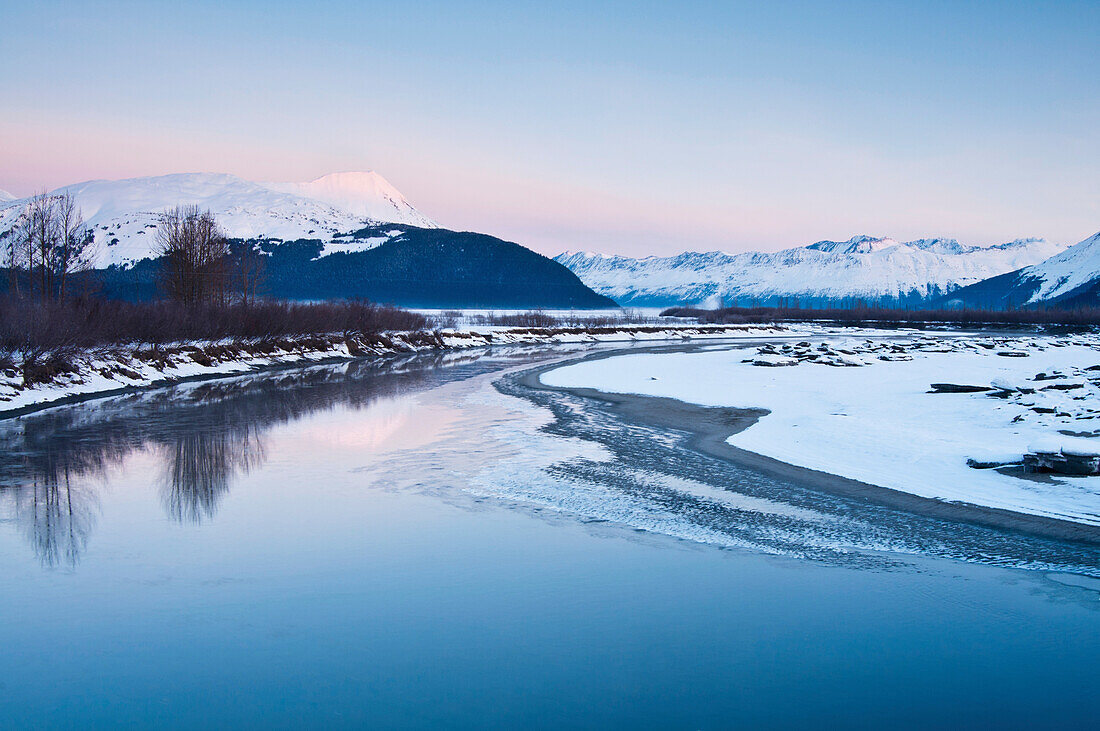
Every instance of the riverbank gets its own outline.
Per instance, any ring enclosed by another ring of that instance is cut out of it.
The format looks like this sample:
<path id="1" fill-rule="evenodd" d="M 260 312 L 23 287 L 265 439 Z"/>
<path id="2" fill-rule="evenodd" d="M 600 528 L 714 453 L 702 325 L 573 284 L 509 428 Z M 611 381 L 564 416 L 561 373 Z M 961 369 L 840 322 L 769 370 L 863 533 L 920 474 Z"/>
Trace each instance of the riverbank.
<path id="1" fill-rule="evenodd" d="M 0 418 L 17 416 L 54 405 L 190 380 L 215 378 L 266 369 L 436 350 L 441 351 L 518 344 L 527 345 L 579 343 L 683 341 L 771 336 L 801 336 L 819 329 L 801 326 L 741 325 L 626 325 L 599 327 L 481 327 L 367 334 L 334 334 L 254 339 L 106 346 L 68 351 L 61 357 L 44 360 L 30 377 L 13 366 L 0 372 Z"/>
<path id="2" fill-rule="evenodd" d="M 901 490 L 888 482 L 856 477 L 881 468 L 882 460 L 866 459 L 862 472 L 853 471 L 878 440 L 888 444 L 898 435 L 869 423 L 860 438 L 859 413 L 830 413 L 834 420 L 854 418 L 852 432 L 837 431 L 838 440 L 828 442 L 833 431 L 814 432 L 813 410 L 820 406 L 832 412 L 836 395 L 813 402 L 803 393 L 785 393 L 786 383 L 773 380 L 778 374 L 813 383 L 816 379 L 801 369 L 751 366 L 762 355 L 747 349 L 700 353 L 628 354 L 605 353 L 536 369 L 522 376 L 526 388 L 566 392 L 596 403 L 629 422 L 686 432 L 691 448 L 768 475 L 808 485 L 814 489 L 938 519 L 967 522 L 1063 540 L 1100 543 L 1100 526 L 1092 517 L 1095 494 L 1090 485 L 1098 478 L 1066 478 L 1058 481 L 1049 476 L 1024 476 L 1004 471 L 974 470 L 962 463 L 946 465 L 952 476 L 947 483 L 927 479 L 926 494 L 904 482 Z M 876 388 L 873 369 L 823 368 L 822 377 L 842 373 L 891 414 L 897 415 L 907 404 L 892 401 Z M 915 464 L 909 455 L 925 445 L 896 439 L 890 458 L 897 471 L 920 478 L 921 464 Z M 812 459 L 831 449 L 840 453 L 835 471 L 818 467 L 799 451 L 813 437 L 820 437 L 808 451 Z M 969 424 L 940 421 L 927 427 L 961 438 Z M 987 489 L 991 478 L 1016 488 L 1014 493 Z M 984 395 L 922 394 L 927 398 L 990 398 Z M 801 408 L 803 428 L 789 421 Z M 684 358 L 696 363 L 699 368 L 684 369 Z M 676 366 L 660 367 L 671 358 L 680 359 Z M 894 366 L 908 361 L 882 362 L 875 365 Z M 685 393 L 685 397 L 669 397 L 668 392 Z M 1007 406 L 996 399 L 998 410 Z M 883 479 L 895 476 L 882 471 Z"/>

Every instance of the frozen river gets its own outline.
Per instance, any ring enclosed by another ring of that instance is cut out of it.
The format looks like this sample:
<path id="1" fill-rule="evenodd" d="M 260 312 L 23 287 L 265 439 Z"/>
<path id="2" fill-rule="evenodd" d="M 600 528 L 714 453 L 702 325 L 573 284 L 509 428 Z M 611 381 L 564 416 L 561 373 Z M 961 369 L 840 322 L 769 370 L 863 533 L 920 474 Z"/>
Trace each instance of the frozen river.
<path id="1" fill-rule="evenodd" d="M 0 717 L 8 727 L 224 726 L 563 727 L 791 727 L 825 717 L 862 726 L 1088 726 L 1095 718 L 1093 695 L 1100 648 L 1100 546 L 887 505 L 699 451 L 686 431 L 636 418 L 612 403 L 533 386 L 532 370 L 588 352 L 561 348 L 516 348 L 311 367 L 178 386 L 62 407 L 0 422 Z"/>

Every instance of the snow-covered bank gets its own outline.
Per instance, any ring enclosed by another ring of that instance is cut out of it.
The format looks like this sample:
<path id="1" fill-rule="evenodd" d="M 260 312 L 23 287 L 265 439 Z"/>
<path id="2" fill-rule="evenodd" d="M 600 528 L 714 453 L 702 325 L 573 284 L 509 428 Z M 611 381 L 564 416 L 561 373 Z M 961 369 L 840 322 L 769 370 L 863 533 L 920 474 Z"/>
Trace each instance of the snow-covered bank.
<path id="1" fill-rule="evenodd" d="M 723 348 L 704 352 L 626 355 L 579 363 L 543 373 L 542 382 L 551 386 L 593 388 L 610 392 L 669 397 L 709 406 L 760 407 L 772 412 L 727 441 L 734 446 L 788 463 L 922 496 L 1100 525 L 1100 476 L 1028 475 L 1017 469 L 974 469 L 967 462 L 1018 461 L 1027 452 L 1062 448 L 1079 451 L 1100 450 L 1100 336 L 981 337 L 821 341 L 752 350 Z M 990 387 L 990 391 L 967 393 L 930 393 L 933 382 Z"/>
<path id="2" fill-rule="evenodd" d="M 169 346 L 132 345 L 97 348 L 66 354 L 48 367 L 39 368 L 31 383 L 17 367 L 0 371 L 0 416 L 75 398 L 193 378 L 214 377 L 285 365 L 306 364 L 323 360 L 375 356 L 431 350 L 460 349 L 495 345 L 618 342 L 760 337 L 771 335 L 797 335 L 811 331 L 799 326 L 734 325 L 623 325 L 606 327 L 506 328 L 491 326 L 421 332 L 404 332 L 359 336 L 326 335 L 256 341 L 251 340 L 177 344 Z"/>

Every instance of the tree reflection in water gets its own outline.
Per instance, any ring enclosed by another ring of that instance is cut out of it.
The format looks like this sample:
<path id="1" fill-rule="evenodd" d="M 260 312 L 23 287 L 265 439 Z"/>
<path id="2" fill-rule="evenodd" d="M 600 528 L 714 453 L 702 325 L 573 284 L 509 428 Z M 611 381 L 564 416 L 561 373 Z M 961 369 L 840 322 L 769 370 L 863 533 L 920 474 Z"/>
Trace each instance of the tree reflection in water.
<path id="1" fill-rule="evenodd" d="M 48 566 L 75 566 L 86 547 L 98 516 L 98 493 L 86 483 L 65 470 L 59 474 L 43 475 L 22 488 L 11 491 L 14 520 L 20 527 L 42 562 Z"/>
<path id="2" fill-rule="evenodd" d="M 170 518 L 182 523 L 198 523 L 215 516 L 219 499 L 229 490 L 233 478 L 259 467 L 264 461 L 264 444 L 258 431 L 251 424 L 242 429 L 208 432 L 199 431 L 187 433 L 162 449 L 165 466 L 163 479 L 162 498 L 165 509 Z"/>
<path id="3" fill-rule="evenodd" d="M 87 546 L 100 510 L 96 484 L 105 481 L 106 471 L 137 450 L 149 450 L 164 463 L 160 483 L 162 504 L 171 519 L 184 523 L 199 523 L 214 518 L 220 501 L 231 488 L 237 476 L 258 468 L 265 461 L 264 434 L 273 426 L 341 405 L 363 409 L 380 399 L 499 368 L 503 364 L 528 361 L 536 351 L 530 347 L 456 354 L 429 354 L 319 366 L 196 383 L 102 399 L 86 404 L 61 407 L 0 422 L 0 522 L 6 517 L 22 529 L 44 566 L 76 565 Z"/>

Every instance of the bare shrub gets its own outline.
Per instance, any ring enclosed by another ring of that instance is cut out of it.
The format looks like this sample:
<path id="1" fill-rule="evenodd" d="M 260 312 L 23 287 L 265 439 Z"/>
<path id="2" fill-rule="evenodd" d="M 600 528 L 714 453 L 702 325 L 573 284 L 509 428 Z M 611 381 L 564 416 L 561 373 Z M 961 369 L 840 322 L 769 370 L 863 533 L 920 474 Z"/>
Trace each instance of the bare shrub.
<path id="1" fill-rule="evenodd" d="M 308 304 L 273 302 L 223 304 L 209 303 L 190 307 L 174 301 L 138 303 L 90 298 L 74 299 L 64 302 L 35 302 L 9 297 L 0 300 L 0 355 L 17 353 L 35 360 L 53 352 L 69 352 L 75 349 L 120 344 L 164 344 L 198 340 L 251 339 L 332 334 L 351 335 L 427 329 L 429 320 L 420 314 L 366 302 L 339 302 Z"/>
<path id="2" fill-rule="evenodd" d="M 51 352 L 42 357 L 24 359 L 21 368 L 21 372 L 24 386 L 29 386 L 38 383 L 51 383 L 57 376 L 74 372 L 75 368 L 70 359 L 65 354 L 58 352 Z"/>
<path id="3" fill-rule="evenodd" d="M 440 329 L 453 329 L 457 327 L 459 322 L 465 317 L 460 310 L 448 310 L 439 313 L 432 318 L 432 322 L 435 328 Z"/>
<path id="4" fill-rule="evenodd" d="M 652 324 L 654 320 L 633 309 L 626 309 L 613 314 L 593 314 L 581 312 L 575 312 L 566 317 L 561 318 L 565 324 L 576 327 L 612 327 L 622 325 L 631 325 Z"/>
<path id="5" fill-rule="evenodd" d="M 508 314 L 501 314 L 491 313 L 484 315 L 478 315 L 471 319 L 477 324 L 510 327 L 537 327 L 544 328 L 562 326 L 561 320 L 540 310 L 533 310 Z"/>
<path id="6" fill-rule="evenodd" d="M 473 324 L 509 327 L 542 328 L 569 327 L 613 327 L 623 325 L 647 324 L 651 321 L 634 310 L 625 310 L 612 314 L 595 314 L 582 311 L 576 311 L 565 315 L 555 316 L 540 310 L 533 310 L 507 314 L 492 313 L 471 317 Z"/>

